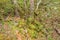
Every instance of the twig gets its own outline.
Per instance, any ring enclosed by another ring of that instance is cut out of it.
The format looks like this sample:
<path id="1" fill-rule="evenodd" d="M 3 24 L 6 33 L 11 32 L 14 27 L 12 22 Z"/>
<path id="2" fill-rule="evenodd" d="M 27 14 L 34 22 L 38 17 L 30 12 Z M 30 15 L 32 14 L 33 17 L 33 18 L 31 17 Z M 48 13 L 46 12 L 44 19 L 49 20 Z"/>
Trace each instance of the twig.
<path id="1" fill-rule="evenodd" d="M 36 11 L 38 9 L 39 5 L 41 2 L 41 0 L 39 0 L 37 3 Z"/>

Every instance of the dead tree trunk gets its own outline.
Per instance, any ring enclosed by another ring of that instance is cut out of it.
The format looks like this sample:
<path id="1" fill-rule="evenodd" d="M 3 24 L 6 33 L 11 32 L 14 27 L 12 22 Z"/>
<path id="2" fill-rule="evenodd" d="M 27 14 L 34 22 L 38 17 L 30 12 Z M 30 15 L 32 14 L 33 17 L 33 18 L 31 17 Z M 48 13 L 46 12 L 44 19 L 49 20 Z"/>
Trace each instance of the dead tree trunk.
<path id="1" fill-rule="evenodd" d="M 34 16 L 34 0 L 30 0 L 30 16 Z"/>
<path id="2" fill-rule="evenodd" d="M 18 7 L 18 5 L 17 0 L 12 0 L 12 4 L 14 5 L 14 12 L 15 16 L 19 16 Z"/>
<path id="3" fill-rule="evenodd" d="M 24 19 L 27 19 L 28 14 L 27 16 L 28 11 L 27 4 L 27 0 L 24 0 L 24 11 L 25 9 L 24 13 L 25 11 L 25 15 Z"/>

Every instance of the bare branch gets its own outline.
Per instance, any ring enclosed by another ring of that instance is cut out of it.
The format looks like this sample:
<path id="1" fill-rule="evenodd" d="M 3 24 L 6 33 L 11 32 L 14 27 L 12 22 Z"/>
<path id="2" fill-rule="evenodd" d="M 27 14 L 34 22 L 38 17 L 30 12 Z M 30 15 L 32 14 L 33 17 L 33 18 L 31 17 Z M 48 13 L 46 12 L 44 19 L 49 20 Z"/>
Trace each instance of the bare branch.
<path id="1" fill-rule="evenodd" d="M 41 0 L 39 0 L 37 3 L 36 11 L 38 9 L 39 5 L 41 2 Z"/>

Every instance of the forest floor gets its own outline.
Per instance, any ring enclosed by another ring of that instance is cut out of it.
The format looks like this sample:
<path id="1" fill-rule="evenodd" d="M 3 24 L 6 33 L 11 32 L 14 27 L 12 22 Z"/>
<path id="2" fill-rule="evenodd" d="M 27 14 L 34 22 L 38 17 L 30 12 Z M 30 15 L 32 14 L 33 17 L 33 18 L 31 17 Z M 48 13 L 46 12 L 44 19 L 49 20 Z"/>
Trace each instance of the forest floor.
<path id="1" fill-rule="evenodd" d="M 34 25 L 36 24 L 31 25 L 33 24 L 30 24 L 28 25 L 26 21 L 27 20 L 22 19 L 18 17 L 9 17 L 5 20 L 0 21 L 0 40 L 60 40 L 60 23 L 58 22 L 60 22 L 59 18 L 53 19 L 48 19 L 41 22 L 41 24 L 42 22 L 44 26 L 42 27 L 44 28 L 39 27 L 42 29 L 38 32 L 37 32 L 34 30 L 32 29 L 34 29 Z M 30 28 L 27 26 L 32 26 L 33 28 Z M 29 23 L 30 23 L 30 22 L 29 21 Z M 33 21 L 33 23 L 34 23 L 34 22 Z M 39 23 L 39 25 L 40 25 L 40 24 Z M 35 32 L 36 32 L 36 33 L 35 34 Z"/>

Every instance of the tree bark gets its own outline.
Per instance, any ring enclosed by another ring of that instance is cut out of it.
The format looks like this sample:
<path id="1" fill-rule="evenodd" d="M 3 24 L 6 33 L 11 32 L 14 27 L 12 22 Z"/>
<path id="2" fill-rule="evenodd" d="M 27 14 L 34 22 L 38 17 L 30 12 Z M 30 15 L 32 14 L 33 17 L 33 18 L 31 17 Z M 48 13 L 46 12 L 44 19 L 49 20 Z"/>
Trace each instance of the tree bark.
<path id="1" fill-rule="evenodd" d="M 34 0 L 30 0 L 30 17 L 33 17 L 34 19 Z"/>
<path id="2" fill-rule="evenodd" d="M 19 16 L 18 7 L 18 5 L 17 0 L 11 0 L 13 5 L 16 6 L 14 8 L 14 12 L 15 16 Z"/>
<path id="3" fill-rule="evenodd" d="M 24 19 L 27 19 L 28 8 L 27 7 L 27 0 L 24 0 L 24 10 L 25 14 L 24 15 Z"/>

